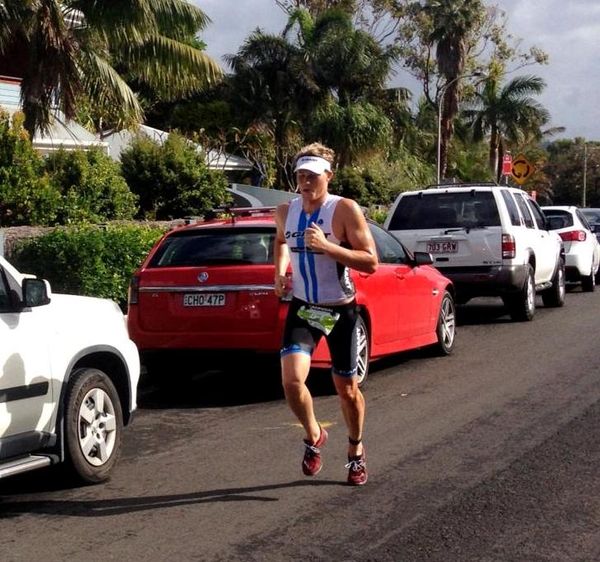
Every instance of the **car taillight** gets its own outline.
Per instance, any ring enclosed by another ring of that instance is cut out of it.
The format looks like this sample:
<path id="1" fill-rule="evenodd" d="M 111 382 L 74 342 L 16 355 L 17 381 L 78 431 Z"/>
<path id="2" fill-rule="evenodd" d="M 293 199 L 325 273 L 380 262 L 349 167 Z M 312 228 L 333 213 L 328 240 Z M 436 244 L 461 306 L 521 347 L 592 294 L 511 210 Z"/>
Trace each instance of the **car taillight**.
<path id="1" fill-rule="evenodd" d="M 515 258 L 516 254 L 516 245 L 514 236 L 510 234 L 502 234 L 502 255 L 503 259 L 510 259 Z"/>
<path id="2" fill-rule="evenodd" d="M 567 242 L 580 241 L 585 241 L 587 236 L 585 231 L 579 230 L 570 231 L 562 232 L 559 234 L 562 240 Z"/>
<path id="3" fill-rule="evenodd" d="M 129 285 L 128 296 L 128 301 L 129 305 L 138 303 L 139 289 L 139 276 L 136 275 L 132 277 Z"/>

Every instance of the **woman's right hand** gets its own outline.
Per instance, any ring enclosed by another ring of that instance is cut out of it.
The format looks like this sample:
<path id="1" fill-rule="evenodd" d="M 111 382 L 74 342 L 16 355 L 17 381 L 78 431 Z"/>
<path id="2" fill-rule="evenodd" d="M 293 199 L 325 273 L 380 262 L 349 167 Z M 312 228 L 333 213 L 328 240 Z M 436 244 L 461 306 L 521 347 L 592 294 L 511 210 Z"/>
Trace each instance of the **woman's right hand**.
<path id="1" fill-rule="evenodd" d="M 281 298 L 287 296 L 288 291 L 291 287 L 291 282 L 290 278 L 285 275 L 276 275 L 274 281 L 274 290 L 276 295 Z"/>

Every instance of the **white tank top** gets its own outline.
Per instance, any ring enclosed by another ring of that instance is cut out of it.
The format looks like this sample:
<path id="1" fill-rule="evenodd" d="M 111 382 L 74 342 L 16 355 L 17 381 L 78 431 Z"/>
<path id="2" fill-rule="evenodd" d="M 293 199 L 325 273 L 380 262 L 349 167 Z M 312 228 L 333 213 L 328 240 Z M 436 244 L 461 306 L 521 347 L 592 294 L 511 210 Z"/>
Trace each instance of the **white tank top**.
<path id="1" fill-rule="evenodd" d="M 355 293 L 354 285 L 350 277 L 348 268 L 319 251 L 307 249 L 304 244 L 304 231 L 313 222 L 321 228 L 330 242 L 340 245 L 341 241 L 334 236 L 332 225 L 332 220 L 337 204 L 342 198 L 329 193 L 323 205 L 311 214 L 306 213 L 302 207 L 302 198 L 297 198 L 290 201 L 285 227 L 285 236 L 290 252 L 292 271 L 293 296 L 306 302 L 324 304 L 337 304 L 348 301 L 349 297 L 353 297 Z"/>

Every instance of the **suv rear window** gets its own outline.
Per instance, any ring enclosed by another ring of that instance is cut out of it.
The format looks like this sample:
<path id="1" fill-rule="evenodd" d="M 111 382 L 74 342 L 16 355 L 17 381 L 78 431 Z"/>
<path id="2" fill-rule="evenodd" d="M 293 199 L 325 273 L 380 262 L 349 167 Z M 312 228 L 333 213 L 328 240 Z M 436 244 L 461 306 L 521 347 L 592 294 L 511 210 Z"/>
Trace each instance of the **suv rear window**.
<path id="1" fill-rule="evenodd" d="M 500 226 L 500 219 L 495 199 L 492 191 L 482 191 L 472 190 L 467 192 L 421 193 L 403 196 L 399 201 L 388 228 L 390 230 L 410 230 L 436 228 L 468 228 L 490 226 Z"/>
<path id="2" fill-rule="evenodd" d="M 149 267 L 176 267 L 239 264 L 272 264 L 273 247 L 275 235 L 275 229 L 248 228 L 224 229 L 216 229 L 189 230 L 175 233 L 165 239 L 151 260 Z"/>

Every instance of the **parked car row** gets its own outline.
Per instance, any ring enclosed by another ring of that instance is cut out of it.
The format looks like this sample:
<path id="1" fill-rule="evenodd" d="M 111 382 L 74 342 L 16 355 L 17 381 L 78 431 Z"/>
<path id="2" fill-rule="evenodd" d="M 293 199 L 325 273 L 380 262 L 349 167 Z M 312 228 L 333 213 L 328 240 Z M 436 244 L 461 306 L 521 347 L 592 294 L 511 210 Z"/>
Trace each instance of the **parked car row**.
<path id="1" fill-rule="evenodd" d="M 456 305 L 478 296 L 500 296 L 514 320 L 531 320 L 535 312 L 537 291 L 547 307 L 564 306 L 566 281 L 581 281 L 585 291 L 594 289 L 600 253 L 595 237 L 582 232 L 590 227 L 576 208 L 554 208 L 546 214 L 524 190 L 491 184 L 457 184 L 436 186 L 399 194 L 382 228 L 369 222 L 381 265 L 374 275 L 352 272 L 361 317 L 356 336 L 360 359 L 359 380 L 363 385 L 368 375 L 369 362 L 389 354 L 429 345 L 448 355 L 454 346 L 456 326 Z M 273 294 L 273 245 L 276 231 L 273 208 L 241 208 L 222 213 L 221 218 L 193 223 L 168 232 L 159 240 L 132 279 L 129 297 L 128 328 L 148 369 L 165 364 L 161 359 L 176 351 L 195 351 L 248 352 L 273 355 L 278 352 L 288 305 Z M 329 367 L 328 347 L 322 341 L 313 357 L 313 367 Z M 572 216 L 571 227 L 559 225 L 556 212 Z"/>
<path id="2" fill-rule="evenodd" d="M 275 296 L 273 252 L 276 230 L 273 208 L 228 209 L 217 218 L 188 224 L 169 231 L 157 242 L 131 280 L 127 326 L 116 303 L 103 299 L 53 294 L 47 281 L 22 274 L 0 256 L 0 478 L 63 461 L 84 483 L 105 481 L 120 454 L 122 430 L 134 412 L 141 359 L 149 370 L 172 351 L 220 352 L 226 356 L 242 353 L 276 355 L 279 350 L 289 301 Z M 427 347 L 439 355 L 450 355 L 456 343 L 456 305 L 478 296 L 501 296 L 513 320 L 532 320 L 539 291 L 545 306 L 563 307 L 566 282 L 581 283 L 583 291 L 593 291 L 600 271 L 600 245 L 583 210 L 572 206 L 540 207 L 524 190 L 489 184 L 438 185 L 398 195 L 383 226 L 368 222 L 381 264 L 373 275 L 351 271 L 360 315 L 355 337 L 359 358 L 359 385 L 365 385 L 371 361 L 410 349 Z M 330 367 L 329 351 L 324 339 L 313 354 L 313 367 Z M 173 370 L 163 369 L 162 377 Z"/>

